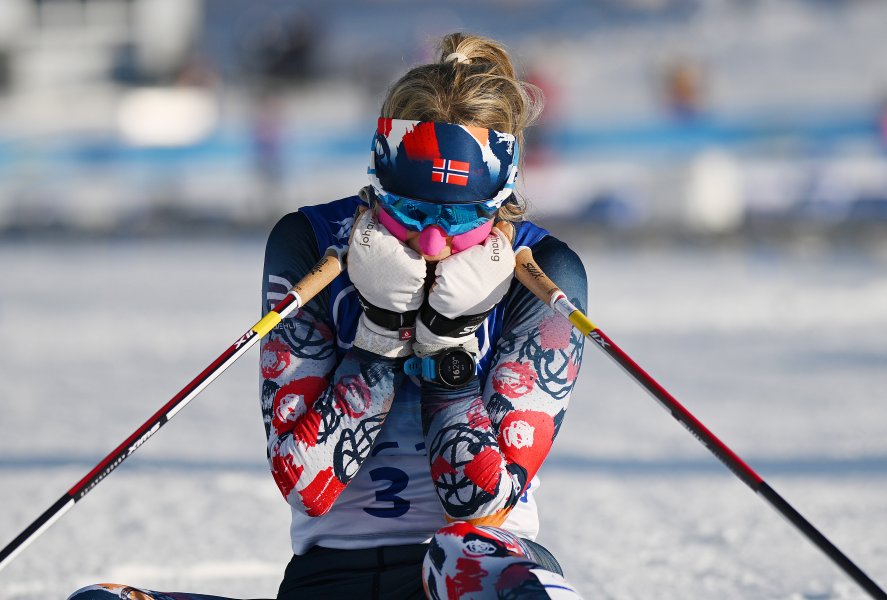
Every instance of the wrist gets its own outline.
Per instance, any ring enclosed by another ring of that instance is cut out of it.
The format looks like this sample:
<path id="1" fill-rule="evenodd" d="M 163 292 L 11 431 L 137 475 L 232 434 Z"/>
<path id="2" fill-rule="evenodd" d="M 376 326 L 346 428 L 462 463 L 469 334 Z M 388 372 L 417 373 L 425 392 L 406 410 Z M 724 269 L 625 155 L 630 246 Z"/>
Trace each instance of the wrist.
<path id="1" fill-rule="evenodd" d="M 482 395 L 479 376 L 474 374 L 463 385 L 455 387 L 448 386 L 436 381 L 420 380 L 421 399 L 423 406 L 433 412 L 446 405 L 451 405 L 456 402 L 473 402 Z"/>
<path id="2" fill-rule="evenodd" d="M 354 346 L 375 354 L 391 358 L 399 358 L 411 355 L 413 351 L 412 333 L 405 340 L 402 331 L 388 329 L 375 323 L 365 315 L 361 313 L 355 335 Z"/>

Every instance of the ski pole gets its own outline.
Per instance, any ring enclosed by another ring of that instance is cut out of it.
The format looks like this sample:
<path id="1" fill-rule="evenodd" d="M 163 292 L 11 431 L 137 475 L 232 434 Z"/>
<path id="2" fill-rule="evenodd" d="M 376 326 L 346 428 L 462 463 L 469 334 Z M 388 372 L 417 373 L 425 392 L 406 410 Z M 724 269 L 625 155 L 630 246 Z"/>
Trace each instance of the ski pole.
<path id="1" fill-rule="evenodd" d="M 330 247 L 317 264 L 266 315 L 241 336 L 213 362 L 189 383 L 78 482 L 0 551 L 0 571 L 4 567 L 130 456 L 176 414 L 292 311 L 302 306 L 333 281 L 344 269 L 343 260 L 345 251 Z"/>
<path id="2" fill-rule="evenodd" d="M 590 339 L 650 394 L 742 481 L 780 513 L 870 595 L 875 600 L 887 600 L 887 594 L 852 561 L 771 487 L 750 467 L 623 351 L 585 315 L 573 305 L 564 293 L 545 274 L 535 261 L 529 248 L 523 248 L 516 256 L 516 278 L 543 302 L 564 316 L 584 335 Z"/>

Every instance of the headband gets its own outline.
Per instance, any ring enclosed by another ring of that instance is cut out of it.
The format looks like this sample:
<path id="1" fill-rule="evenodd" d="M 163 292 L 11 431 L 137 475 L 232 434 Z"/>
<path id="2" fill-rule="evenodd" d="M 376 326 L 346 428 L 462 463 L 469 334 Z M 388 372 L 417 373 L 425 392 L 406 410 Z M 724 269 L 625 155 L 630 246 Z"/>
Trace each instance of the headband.
<path id="1" fill-rule="evenodd" d="M 514 135 L 485 128 L 445 123 L 380 118 L 373 139 L 368 174 L 373 187 L 378 194 L 393 194 L 403 197 L 439 203 L 462 204 L 494 201 L 501 205 L 513 192 L 518 169 L 519 149 Z"/>

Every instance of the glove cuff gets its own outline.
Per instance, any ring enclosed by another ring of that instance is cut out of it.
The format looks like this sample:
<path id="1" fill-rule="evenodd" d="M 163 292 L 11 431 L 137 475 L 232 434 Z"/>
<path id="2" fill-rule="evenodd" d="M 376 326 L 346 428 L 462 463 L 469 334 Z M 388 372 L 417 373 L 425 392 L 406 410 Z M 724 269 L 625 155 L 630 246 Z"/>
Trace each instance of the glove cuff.
<path id="1" fill-rule="evenodd" d="M 357 296 L 364 313 L 369 320 L 376 325 L 387 330 L 392 330 L 396 332 L 402 329 L 414 327 L 418 310 L 411 310 L 403 312 L 398 312 L 381 308 L 371 303 L 358 291 Z"/>
<path id="2" fill-rule="evenodd" d="M 472 334 L 456 337 L 438 335 L 432 332 L 425 324 L 421 315 L 416 324 L 416 340 L 413 345 L 412 349 L 416 356 L 420 357 L 431 356 L 436 354 L 444 350 L 456 347 L 461 347 L 467 351 L 472 353 L 476 357 L 480 354 L 477 338 Z"/>
<path id="3" fill-rule="evenodd" d="M 421 321 L 429 332 L 437 336 L 452 337 L 463 337 L 471 335 L 480 327 L 492 309 L 473 315 L 465 315 L 454 318 L 448 318 L 432 307 L 427 300 L 419 309 Z"/>
<path id="4" fill-rule="evenodd" d="M 372 322 L 365 313 L 360 315 L 353 346 L 357 347 L 372 353 L 391 358 L 399 358 L 413 354 L 412 339 L 401 339 L 400 331 L 386 329 Z"/>

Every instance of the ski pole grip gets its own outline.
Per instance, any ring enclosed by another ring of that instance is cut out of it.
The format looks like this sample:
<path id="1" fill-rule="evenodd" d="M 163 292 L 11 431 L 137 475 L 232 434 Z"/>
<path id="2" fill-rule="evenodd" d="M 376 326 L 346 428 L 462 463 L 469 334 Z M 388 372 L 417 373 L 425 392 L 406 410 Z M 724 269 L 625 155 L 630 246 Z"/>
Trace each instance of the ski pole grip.
<path id="1" fill-rule="evenodd" d="M 558 295 L 563 295 L 558 286 L 551 281 L 535 261 L 530 247 L 519 247 L 515 257 L 516 262 L 515 273 L 516 278 L 546 305 L 553 307 L 553 301 L 557 299 Z M 511 241 L 514 237 L 514 227 L 510 222 L 502 220 L 496 223 L 495 227 Z"/>
<path id="2" fill-rule="evenodd" d="M 515 275 L 520 282 L 544 303 L 550 307 L 558 296 L 563 294 L 556 284 L 546 275 L 535 261 L 530 248 L 525 247 L 520 249 L 516 255 Z"/>
<path id="3" fill-rule="evenodd" d="M 527 247 L 521 247 L 516 255 L 515 275 L 519 281 L 545 304 L 568 319 L 583 335 L 588 335 L 598 327 L 589 320 L 587 316 L 572 303 L 566 295 L 544 272 L 534 260 L 531 249 Z"/>
<path id="4" fill-rule="evenodd" d="M 330 246 L 319 262 L 293 287 L 293 291 L 298 294 L 301 301 L 300 305 L 304 305 L 329 285 L 344 269 L 344 258 L 348 248 L 338 248 Z"/>

